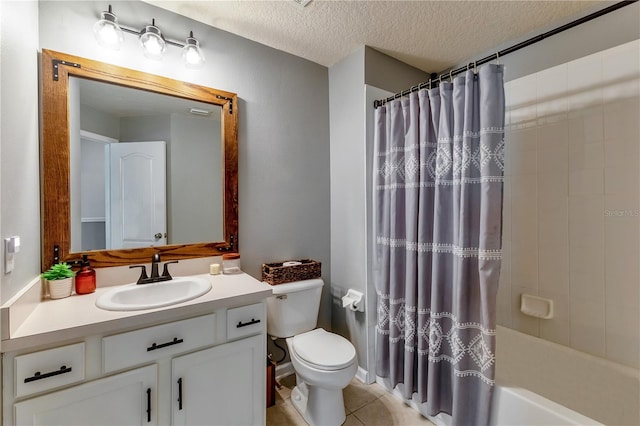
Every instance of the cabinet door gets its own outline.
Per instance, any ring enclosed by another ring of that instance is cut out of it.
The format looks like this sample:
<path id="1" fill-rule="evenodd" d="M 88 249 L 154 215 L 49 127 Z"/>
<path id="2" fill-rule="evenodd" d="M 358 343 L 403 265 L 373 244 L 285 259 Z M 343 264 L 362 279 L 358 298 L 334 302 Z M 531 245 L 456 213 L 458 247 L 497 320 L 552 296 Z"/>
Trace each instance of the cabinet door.
<path id="1" fill-rule="evenodd" d="M 172 362 L 173 381 L 172 396 L 172 409 L 173 425 L 257 425 L 265 423 L 265 373 L 265 344 L 264 335 L 259 335 L 175 358 Z"/>
<path id="2" fill-rule="evenodd" d="M 108 425 L 112 426 L 156 425 L 156 413 L 157 365 L 151 365 L 146 367 L 87 383 L 27 400 L 14 404 L 15 425 L 72 426 Z"/>

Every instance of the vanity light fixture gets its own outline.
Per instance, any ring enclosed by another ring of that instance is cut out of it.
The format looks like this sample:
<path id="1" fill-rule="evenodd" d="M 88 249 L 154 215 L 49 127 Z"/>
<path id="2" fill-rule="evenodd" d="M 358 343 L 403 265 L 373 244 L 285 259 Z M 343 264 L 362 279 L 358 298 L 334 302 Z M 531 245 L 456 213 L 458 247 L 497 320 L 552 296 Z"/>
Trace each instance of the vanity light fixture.
<path id="1" fill-rule="evenodd" d="M 199 46 L 199 41 L 194 38 L 192 30 L 187 38 L 185 45 L 182 50 L 182 57 L 184 62 L 187 67 L 192 68 L 196 68 L 200 67 L 204 63 L 205 59 Z"/>
<path id="2" fill-rule="evenodd" d="M 165 51 L 167 45 L 172 45 L 183 49 L 182 54 L 183 61 L 188 68 L 198 68 L 204 64 L 205 59 L 197 39 L 193 35 L 191 31 L 184 44 L 170 40 L 165 38 L 160 28 L 155 25 L 155 19 L 152 19 L 152 24 L 146 26 L 139 31 L 119 25 L 117 17 L 112 11 L 112 7 L 110 4 L 108 10 L 101 13 L 101 18 L 93 27 L 94 34 L 99 44 L 104 47 L 111 49 L 118 50 L 124 39 L 123 33 L 135 34 L 138 37 L 146 57 L 157 60 L 161 59 Z"/>
<path id="3" fill-rule="evenodd" d="M 112 13 L 112 8 L 110 4 L 108 10 L 101 12 L 101 19 L 93 25 L 94 34 L 99 44 L 104 47 L 115 50 L 119 50 L 120 46 L 124 40 L 123 32 L 118 23 L 116 15 Z"/>
<path id="4" fill-rule="evenodd" d="M 166 42 L 160 29 L 155 24 L 155 19 L 152 19 L 152 24 L 147 26 L 143 29 L 140 32 L 139 40 L 143 48 L 144 53 L 148 58 L 160 60 L 162 56 L 166 50 Z"/>

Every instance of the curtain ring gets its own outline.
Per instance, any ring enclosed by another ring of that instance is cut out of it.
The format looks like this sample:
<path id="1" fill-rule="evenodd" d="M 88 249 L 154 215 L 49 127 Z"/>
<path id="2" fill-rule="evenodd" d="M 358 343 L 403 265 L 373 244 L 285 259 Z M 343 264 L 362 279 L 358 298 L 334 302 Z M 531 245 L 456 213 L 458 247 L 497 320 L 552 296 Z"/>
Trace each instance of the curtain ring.
<path id="1" fill-rule="evenodd" d="M 449 76 L 450 78 L 450 82 L 453 83 L 452 74 L 453 70 L 450 70 Z"/>
<path id="2" fill-rule="evenodd" d="M 496 52 L 496 64 L 499 65 L 500 63 L 499 59 L 500 57 L 499 52 Z"/>
<path id="3" fill-rule="evenodd" d="M 442 74 L 438 77 L 438 82 L 440 86 L 442 83 Z"/>
<path id="4" fill-rule="evenodd" d="M 432 88 L 431 83 L 431 79 L 429 79 L 428 84 L 428 89 L 431 90 Z"/>
<path id="5" fill-rule="evenodd" d="M 477 61 L 475 61 L 473 62 L 474 68 L 474 73 L 478 74 L 477 73 Z"/>

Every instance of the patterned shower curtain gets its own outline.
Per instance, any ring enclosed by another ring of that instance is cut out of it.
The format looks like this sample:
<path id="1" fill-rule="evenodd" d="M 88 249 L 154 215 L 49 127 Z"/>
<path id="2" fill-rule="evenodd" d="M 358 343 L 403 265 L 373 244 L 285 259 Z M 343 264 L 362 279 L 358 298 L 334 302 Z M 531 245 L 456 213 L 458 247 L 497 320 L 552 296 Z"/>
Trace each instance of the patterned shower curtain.
<path id="1" fill-rule="evenodd" d="M 435 89 L 414 92 L 408 98 L 390 102 L 376 110 L 375 155 L 375 202 L 376 262 L 374 266 L 378 303 L 376 362 L 377 375 L 389 379 L 394 387 L 399 384 L 407 399 L 415 393 L 418 402 L 426 403 L 428 415 L 444 412 L 452 415 L 453 425 L 488 425 L 494 382 L 496 296 L 500 270 L 504 152 L 504 91 L 502 66 L 490 64 L 479 69 L 477 74 L 471 71 Z"/>

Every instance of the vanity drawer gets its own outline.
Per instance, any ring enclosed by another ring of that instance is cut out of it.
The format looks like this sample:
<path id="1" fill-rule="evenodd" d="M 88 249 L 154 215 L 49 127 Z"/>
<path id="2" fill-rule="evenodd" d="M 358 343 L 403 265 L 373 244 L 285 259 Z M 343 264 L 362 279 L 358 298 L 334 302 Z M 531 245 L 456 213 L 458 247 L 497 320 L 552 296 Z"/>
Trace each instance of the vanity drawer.
<path id="1" fill-rule="evenodd" d="M 250 305 L 227 310 L 227 338 L 230 340 L 263 332 L 265 328 L 265 308 L 263 303 Z"/>
<path id="2" fill-rule="evenodd" d="M 103 366 L 103 372 L 106 373 L 141 364 L 214 344 L 216 340 L 215 319 L 215 314 L 203 316 L 111 336 L 102 339 Z"/>
<path id="3" fill-rule="evenodd" d="M 71 345 L 42 351 L 24 355 L 17 356 L 14 360 L 15 384 L 15 396 L 19 397 L 48 390 L 84 380 L 85 370 L 85 343 L 79 343 Z"/>

